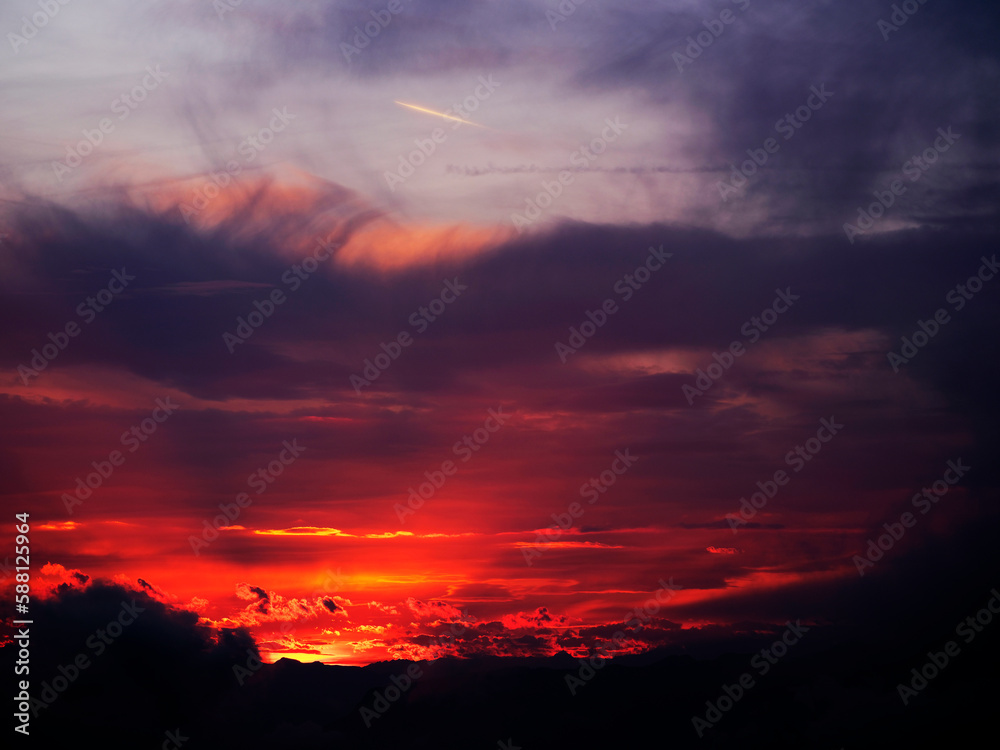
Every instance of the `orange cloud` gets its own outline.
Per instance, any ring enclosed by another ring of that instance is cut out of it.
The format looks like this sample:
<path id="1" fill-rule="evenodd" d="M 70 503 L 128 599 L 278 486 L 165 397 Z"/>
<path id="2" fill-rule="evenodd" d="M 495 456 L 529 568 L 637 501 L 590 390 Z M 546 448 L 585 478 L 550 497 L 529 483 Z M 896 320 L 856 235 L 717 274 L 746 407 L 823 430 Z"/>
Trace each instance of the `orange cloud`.
<path id="1" fill-rule="evenodd" d="M 392 271 L 411 266 L 432 264 L 448 260 L 453 261 L 471 257 L 496 248 L 513 237 L 513 231 L 505 228 L 484 228 L 459 225 L 442 225 L 400 226 L 384 221 L 369 226 L 355 233 L 337 255 L 336 263 L 349 267 L 371 267 L 381 271 Z"/>

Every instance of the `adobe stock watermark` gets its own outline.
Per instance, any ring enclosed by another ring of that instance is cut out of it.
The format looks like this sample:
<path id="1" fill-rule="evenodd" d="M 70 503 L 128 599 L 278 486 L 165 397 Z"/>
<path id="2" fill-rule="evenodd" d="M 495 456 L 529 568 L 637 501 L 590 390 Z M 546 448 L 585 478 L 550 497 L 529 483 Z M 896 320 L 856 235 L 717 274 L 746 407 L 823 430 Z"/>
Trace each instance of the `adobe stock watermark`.
<path id="1" fill-rule="evenodd" d="M 562 0 L 555 9 L 550 8 L 546 10 L 545 16 L 552 30 L 555 31 L 558 24 L 563 22 L 573 15 L 579 6 L 583 4 L 587 0 Z"/>
<path id="2" fill-rule="evenodd" d="M 731 193 L 739 194 L 741 189 L 748 183 L 749 178 L 754 176 L 760 168 L 764 167 L 772 156 L 780 151 L 781 145 L 773 136 L 764 140 L 760 148 L 754 149 L 747 149 L 746 153 L 750 158 L 742 163 L 739 168 L 730 163 L 731 173 L 728 181 L 717 181 L 717 187 L 723 202 L 727 202 Z M 813 112 L 819 111 L 835 92 L 827 91 L 825 83 L 818 88 L 814 84 L 810 89 L 810 93 L 805 102 L 776 122 L 774 127 L 776 132 L 783 136 L 784 141 L 790 140 L 805 123 L 810 120 Z"/>
<path id="3" fill-rule="evenodd" d="M 391 192 L 395 192 L 397 185 L 402 184 L 437 151 L 438 146 L 442 144 L 448 139 L 448 135 L 443 128 L 439 127 L 431 131 L 427 139 L 415 138 L 414 142 L 417 148 L 404 155 L 399 155 L 397 171 L 384 171 L 384 177 Z M 461 105 L 455 104 L 443 114 L 452 121 L 451 130 L 453 131 L 465 124 L 470 114 L 478 110 L 481 103 L 486 101 L 501 84 L 493 80 L 492 74 L 478 77 L 479 85 L 475 87 L 473 94 L 464 98 Z"/>
<path id="4" fill-rule="evenodd" d="M 61 7 L 68 5 L 71 0 L 38 0 L 37 4 L 40 10 L 33 13 L 30 18 L 26 16 L 22 17 L 22 25 L 19 30 L 20 34 L 8 32 L 7 37 L 12 47 L 14 54 L 18 53 L 20 48 L 28 44 L 29 40 L 34 39 L 39 33 L 41 29 L 47 27 L 49 23 L 60 11 Z"/>
<path id="5" fill-rule="evenodd" d="M 405 348 L 414 343 L 414 336 L 404 329 L 390 343 L 380 342 L 382 352 L 371 358 L 366 358 L 360 375 L 352 373 L 349 377 L 349 382 L 359 396 L 363 387 L 369 386 L 399 358 Z M 416 334 L 421 334 L 446 311 L 448 306 L 455 302 L 468 286 L 459 282 L 457 276 L 452 280 L 445 279 L 440 293 L 429 301 L 426 306 L 421 306 L 409 316 L 408 323 L 416 329 Z"/>
<path id="6" fill-rule="evenodd" d="M 390 684 L 381 691 L 375 690 L 371 708 L 363 705 L 358 712 L 364 721 L 366 728 L 371 728 L 373 721 L 383 716 L 413 685 L 424 674 L 419 664 L 410 664 L 404 672 L 390 677 Z M 456 642 L 467 630 L 466 623 L 474 623 L 476 619 L 463 609 L 460 619 L 449 622 L 449 632 L 433 637 L 427 644 L 426 649 L 440 648 L 453 646 Z"/>
<path id="7" fill-rule="evenodd" d="M 541 556 L 542 552 L 549 544 L 558 540 L 564 532 L 573 527 L 576 521 L 587 511 L 579 502 L 571 502 L 564 513 L 555 513 L 550 516 L 555 521 L 554 525 L 537 533 L 534 545 L 518 544 L 527 565 L 532 567 L 534 558 Z M 580 487 L 579 494 L 591 505 L 597 502 L 603 494 L 616 484 L 618 477 L 626 473 L 638 459 L 626 450 L 616 450 L 611 465 L 596 477 L 592 477 Z"/>
<path id="8" fill-rule="evenodd" d="M 199 556 L 202 549 L 218 538 L 220 529 L 231 526 L 240 517 L 242 510 L 253 504 L 253 498 L 246 492 L 241 492 L 236 495 L 233 503 L 219 504 L 220 514 L 209 520 L 204 520 L 201 535 L 191 535 L 187 538 L 195 556 Z M 247 477 L 247 484 L 258 496 L 265 492 L 268 488 L 307 448 L 298 445 L 296 437 L 290 441 L 286 440 L 282 443 L 283 448 L 276 459 L 269 462 L 266 467 L 260 467 Z"/>
<path id="9" fill-rule="evenodd" d="M 695 372 L 696 378 L 694 386 L 683 384 L 681 390 L 689 405 L 693 405 L 695 397 L 704 395 L 733 365 L 737 359 L 746 353 L 747 349 L 741 341 L 735 339 L 723 353 L 713 353 L 714 362 L 707 365 L 705 369 L 698 368 Z M 753 344 L 778 321 L 778 316 L 788 311 L 801 296 L 790 292 L 790 286 L 783 290 L 775 289 L 776 296 L 769 307 L 765 308 L 759 316 L 753 316 L 741 326 L 740 333 L 748 339 L 747 347 Z"/>
<path id="10" fill-rule="evenodd" d="M 702 21 L 706 29 L 699 32 L 695 35 L 686 37 L 688 43 L 683 53 L 676 51 L 671 56 L 677 66 L 679 73 L 684 73 L 684 65 L 691 66 L 695 60 L 722 35 L 728 26 L 735 22 L 737 16 L 728 8 L 721 11 L 717 19 L 710 19 Z M 745 12 L 750 4 L 750 0 L 732 0 L 739 8 L 741 12 Z"/>
<path id="11" fill-rule="evenodd" d="M 161 744 L 161 750 L 179 750 L 190 738 L 183 735 L 179 727 L 174 730 L 167 730 L 164 734 L 165 738 Z"/>
<path id="12" fill-rule="evenodd" d="M 182 203 L 177 207 L 186 223 L 190 225 L 191 219 L 206 208 L 210 202 L 219 196 L 222 190 L 232 184 L 234 178 L 242 172 L 242 166 L 233 159 L 225 163 L 225 171 L 210 171 L 210 181 L 206 181 L 195 191 L 189 203 Z M 288 112 L 287 106 L 271 109 L 272 116 L 267 125 L 259 128 L 257 132 L 246 136 L 237 147 L 237 153 L 244 157 L 245 163 L 250 164 L 273 142 L 277 135 L 284 131 L 297 116 Z"/>
<path id="13" fill-rule="evenodd" d="M 658 614 L 662 606 L 671 600 L 682 587 L 674 584 L 672 575 L 667 583 L 661 578 L 658 582 L 660 586 L 651 598 L 646 601 L 643 605 L 636 607 L 626 614 L 623 620 L 625 628 L 631 630 L 641 630 L 652 618 Z M 661 599 L 661 594 L 666 596 Z"/>
<path id="14" fill-rule="evenodd" d="M 324 577 L 323 582 L 320 588 L 312 592 L 311 596 L 327 596 L 341 591 L 347 581 L 339 566 L 335 572 L 328 567 L 324 572 Z"/>
<path id="15" fill-rule="evenodd" d="M 91 154 L 104 142 L 105 138 L 116 130 L 117 124 L 109 117 L 102 117 L 95 128 L 82 130 L 83 139 L 68 147 L 63 161 L 53 161 L 51 165 L 56 179 L 61 183 L 64 177 L 82 164 L 85 158 Z M 126 120 L 131 114 L 169 75 L 160 70 L 160 65 L 146 67 L 146 74 L 139 83 L 113 100 L 110 106 L 111 114 L 117 114 L 119 122 Z"/>
<path id="16" fill-rule="evenodd" d="M 945 308 L 939 308 L 930 319 L 917 321 L 917 329 L 909 336 L 901 337 L 900 352 L 891 351 L 886 354 L 894 373 L 899 373 L 901 365 L 908 364 L 938 333 L 942 327 L 951 321 L 951 317 Z M 945 296 L 945 301 L 951 304 L 956 312 L 961 311 L 970 300 L 981 290 L 986 282 L 993 279 L 1000 267 L 994 254 L 991 259 L 981 256 L 982 263 L 975 273 L 964 282 L 956 285 Z"/>
<path id="17" fill-rule="evenodd" d="M 371 707 L 365 706 L 360 706 L 359 713 L 365 724 L 366 728 L 370 728 L 374 720 L 379 718 L 386 713 L 397 700 L 410 689 L 415 681 L 424 675 L 419 664 L 413 663 L 408 666 L 405 672 L 390 677 L 390 684 L 381 691 L 375 691 Z"/>
<path id="18" fill-rule="evenodd" d="M 773 477 L 762 482 L 758 481 L 756 485 L 759 491 L 752 493 L 749 500 L 745 497 L 740 498 L 740 509 L 738 514 L 727 514 L 726 519 L 735 536 L 738 526 L 746 525 L 778 492 L 780 487 L 786 486 L 790 480 L 790 476 L 784 469 L 774 471 Z M 829 443 L 845 426 L 835 421 L 835 417 L 820 419 L 820 425 L 814 437 L 807 439 L 803 445 L 798 445 L 785 454 L 785 464 L 798 474 L 822 449 L 824 444 Z"/>
<path id="19" fill-rule="evenodd" d="M 544 210 L 548 209 L 564 192 L 565 188 L 572 184 L 575 178 L 571 170 L 561 170 L 558 175 L 558 179 L 550 182 L 543 179 L 541 185 L 543 189 L 535 197 L 526 196 L 524 213 L 512 213 L 510 217 L 514 226 L 520 233 L 540 218 Z M 600 136 L 596 136 L 588 143 L 582 144 L 568 156 L 570 165 L 585 170 L 603 154 L 607 151 L 608 145 L 615 142 L 629 125 L 619 122 L 620 115 L 613 118 L 606 118 Z"/>
<path id="20" fill-rule="evenodd" d="M 875 539 L 869 539 L 863 555 L 855 554 L 851 560 L 856 566 L 860 577 L 864 576 L 867 568 L 871 568 L 905 536 L 907 530 L 915 527 L 919 519 L 908 511 L 901 514 L 897 522 L 884 523 L 883 528 L 888 532 Z M 920 511 L 921 516 L 926 515 L 965 475 L 973 467 L 964 465 L 960 459 L 946 461 L 947 468 L 943 474 L 943 478 L 935 481 L 930 488 L 924 488 L 911 497 L 911 505 Z"/>
<path id="21" fill-rule="evenodd" d="M 889 17 L 889 20 L 879 19 L 876 24 L 877 28 L 881 33 L 884 41 L 888 41 L 891 33 L 898 32 L 902 26 L 906 24 L 910 17 L 916 14 L 920 8 L 928 0 L 905 0 L 900 4 L 894 4 L 891 6 L 892 12 Z"/>
<path id="22" fill-rule="evenodd" d="M 874 190 L 873 195 L 877 199 L 866 208 L 862 206 L 857 207 L 858 217 L 855 225 L 844 223 L 842 227 L 849 242 L 854 245 L 854 238 L 872 228 L 878 220 L 882 218 L 888 209 L 894 205 L 896 198 L 903 195 L 907 190 L 901 179 L 897 177 L 890 181 L 887 191 Z M 962 136 L 952 132 L 950 125 L 947 129 L 937 128 L 938 137 L 919 155 L 914 155 L 903 164 L 902 176 L 909 178 L 911 182 L 917 182 L 938 160 L 940 156 L 948 151 Z"/>
<path id="23" fill-rule="evenodd" d="M 48 333 L 49 343 L 44 344 L 40 350 L 36 348 L 31 350 L 32 358 L 27 366 L 19 364 L 18 372 L 24 385 L 29 385 L 30 378 L 38 376 L 68 346 L 71 339 L 79 335 L 83 329 L 79 324 L 71 320 L 64 326 L 62 331 Z M 83 319 L 86 324 L 92 323 L 96 318 L 117 296 L 124 292 L 130 282 L 135 280 L 135 276 L 128 274 L 124 266 L 120 272 L 116 270 L 112 271 L 112 277 L 105 286 L 92 296 L 88 297 L 76 307 L 76 314 Z"/>
<path id="24" fill-rule="evenodd" d="M 423 472 L 427 481 L 418 485 L 416 489 L 409 487 L 406 505 L 397 502 L 392 506 L 401 524 L 406 517 L 415 514 L 446 482 L 448 478 L 458 473 L 459 464 L 449 459 L 442 462 L 440 469 Z M 502 405 L 486 411 L 488 415 L 483 425 L 454 443 L 452 452 L 464 464 L 489 441 L 492 435 L 499 431 L 511 418 L 511 414 L 504 414 Z"/>
<path id="25" fill-rule="evenodd" d="M 248 679 L 256 673 L 263 667 L 263 663 L 259 656 L 259 652 L 255 651 L 253 647 L 246 648 L 247 658 L 243 664 L 234 664 L 232 668 L 233 673 L 238 685 L 242 687 Z"/>
<path id="26" fill-rule="evenodd" d="M 263 301 L 256 299 L 253 303 L 254 308 L 245 316 L 237 316 L 234 333 L 224 332 L 221 337 L 230 354 L 235 353 L 236 346 L 245 343 L 275 312 L 278 306 L 282 305 L 289 298 L 281 288 L 274 288 Z M 281 281 L 289 287 L 289 294 L 297 291 L 318 269 L 321 262 L 329 259 L 340 244 L 330 242 L 330 235 L 326 238 L 316 238 L 317 247 L 312 256 L 307 256 L 298 263 L 294 264 L 282 274 Z"/>
<path id="27" fill-rule="evenodd" d="M 94 471 L 76 479 L 76 487 L 72 495 L 64 492 L 61 497 L 68 514 L 72 516 L 74 507 L 82 504 L 86 500 L 110 478 L 116 469 L 124 464 L 127 457 L 121 450 L 112 450 L 105 461 L 93 461 L 91 465 Z M 123 433 L 120 439 L 122 446 L 128 448 L 128 453 L 135 453 L 157 430 L 180 406 L 172 402 L 169 396 L 164 399 L 155 399 L 156 406 L 149 416 Z"/>
<path id="28" fill-rule="evenodd" d="M 912 677 L 907 685 L 901 683 L 897 684 L 897 692 L 904 706 L 928 686 L 929 682 L 937 677 L 951 661 L 961 653 L 961 648 L 956 640 L 949 640 L 940 652 L 928 651 L 928 660 L 919 669 L 911 668 Z M 994 614 L 1000 614 L 1000 592 L 995 587 L 989 592 L 993 595 L 981 609 L 961 621 L 955 628 L 956 635 L 961 636 L 966 645 L 970 644 L 984 629 L 992 623 Z"/>
<path id="29" fill-rule="evenodd" d="M 565 364 L 569 356 L 578 352 L 597 331 L 606 324 L 610 316 L 619 312 L 619 307 L 615 300 L 609 297 L 604 300 L 596 311 L 586 310 L 585 315 L 586 319 L 581 322 L 578 327 L 570 327 L 567 343 L 558 340 L 554 345 L 561 362 Z M 659 248 L 650 246 L 646 260 L 630 273 L 626 274 L 613 285 L 612 290 L 621 296 L 621 302 L 626 302 L 651 279 L 653 273 L 661 269 L 667 259 L 672 257 L 673 253 L 664 253 L 662 244 Z"/>
<path id="30" fill-rule="evenodd" d="M 604 645 L 592 648 L 593 652 L 588 658 L 577 658 L 576 662 L 580 665 L 576 674 L 568 674 L 563 677 L 571 695 L 575 696 L 578 690 L 585 686 L 590 682 L 613 656 Z M 619 628 L 612 635 L 610 639 L 617 649 L 622 649 L 628 640 L 628 634 Z"/>
<path id="31" fill-rule="evenodd" d="M 642 629 L 645 623 L 658 613 L 662 605 L 667 603 L 682 587 L 675 585 L 671 576 L 669 583 L 659 579 L 660 588 L 642 605 L 628 612 L 623 621 L 624 629 L 619 629 L 614 632 L 610 639 L 618 649 L 622 648 L 629 637 L 625 630 L 637 631 Z M 588 684 L 611 656 L 605 647 L 597 647 L 588 659 L 578 658 L 579 667 L 576 674 L 566 674 L 564 679 L 571 695 L 575 696 L 578 690 Z M 660 594 L 666 594 L 663 599 Z"/>
<path id="32" fill-rule="evenodd" d="M 92 652 L 92 657 L 84 652 L 78 653 L 69 665 L 61 665 L 57 668 L 60 674 L 47 681 L 41 682 L 41 690 L 37 697 L 30 698 L 30 707 L 33 717 L 37 718 L 41 710 L 48 708 L 82 675 L 83 671 L 89 668 L 93 663 L 92 659 L 101 656 L 146 609 L 137 605 L 134 599 L 129 602 L 122 601 L 118 615 L 103 627 L 98 629 L 86 639 L 85 644 Z M 28 685 L 23 683 L 22 692 L 14 700 L 28 701 Z M 27 713 L 22 716 L 27 721 Z M 16 718 L 21 718 L 17 713 Z"/>
<path id="33" fill-rule="evenodd" d="M 699 738 L 703 737 L 706 730 L 713 728 L 723 717 L 725 713 L 729 711 L 757 684 L 752 672 L 748 671 L 743 673 L 733 685 L 722 684 L 721 694 L 714 702 L 710 700 L 706 701 L 706 711 L 704 717 L 696 715 L 692 717 L 693 726 Z M 793 623 L 788 621 L 784 633 L 768 647 L 760 650 L 750 661 L 750 666 L 757 671 L 757 676 L 764 677 L 776 663 L 788 653 L 790 647 L 796 645 L 810 628 L 801 624 L 801 619 Z"/>
<path id="34" fill-rule="evenodd" d="M 222 20 L 227 13 L 233 12 L 242 5 L 243 0 L 213 0 L 212 5 L 216 12 L 218 18 Z"/>

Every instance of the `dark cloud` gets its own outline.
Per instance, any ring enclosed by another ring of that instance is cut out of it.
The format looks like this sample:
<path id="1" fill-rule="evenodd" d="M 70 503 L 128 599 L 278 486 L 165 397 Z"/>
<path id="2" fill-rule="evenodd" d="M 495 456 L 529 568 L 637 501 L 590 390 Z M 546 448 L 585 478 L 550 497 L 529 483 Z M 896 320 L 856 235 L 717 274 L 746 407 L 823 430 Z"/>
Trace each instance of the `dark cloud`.
<path id="1" fill-rule="evenodd" d="M 957 6 L 923 4 L 909 21 L 886 40 L 877 24 L 893 12 L 892 6 L 833 5 L 819 1 L 798 5 L 795 16 L 782 15 L 775 4 L 754 0 L 740 13 L 741 3 L 702 3 L 652 13 L 646 8 L 617 11 L 599 28 L 564 30 L 590 39 L 589 63 L 574 71 L 574 82 L 582 88 L 603 89 L 623 85 L 642 88 L 651 98 L 665 105 L 682 102 L 711 123 L 702 140 L 689 146 L 703 158 L 702 166 L 725 165 L 727 179 L 731 162 L 739 165 L 770 136 L 776 138 L 781 148 L 748 184 L 746 197 L 718 203 L 716 211 L 740 213 L 746 200 L 772 216 L 764 225 L 779 233 L 786 224 L 819 221 L 830 229 L 857 218 L 857 206 L 869 204 L 873 189 L 883 190 L 907 160 L 932 144 L 938 128 L 954 127 L 963 137 L 952 153 L 909 190 L 894 209 L 898 218 L 939 223 L 991 214 L 988 201 L 996 186 L 996 169 L 989 156 L 997 151 L 997 104 L 990 94 L 997 86 L 996 49 L 991 49 L 985 29 L 997 24 L 997 8 L 981 2 Z M 775 129 L 776 122 L 806 103 L 811 87 L 826 84 L 834 95 L 787 139 Z M 678 70 L 676 54 L 688 55 L 689 43 L 727 8 L 737 17 L 712 43 Z"/>
<path id="2" fill-rule="evenodd" d="M 643 742 L 655 727 L 673 731 L 677 747 L 702 747 L 690 721 L 748 671 L 754 685 L 707 736 L 718 747 L 792 747 L 811 737 L 839 746 L 879 747 L 892 736 L 917 743 L 920 737 L 975 737 L 989 718 L 991 664 L 997 641 L 980 635 L 907 709 L 901 706 L 895 687 L 911 667 L 927 659 L 921 649 L 890 655 L 863 643 L 831 644 L 822 627 L 813 626 L 763 675 L 752 659 L 784 634 L 784 628 L 747 620 L 728 629 L 709 627 L 680 632 L 678 625 L 658 618 L 628 637 L 653 643 L 684 636 L 679 654 L 661 650 L 607 661 L 600 650 L 577 661 L 564 653 L 547 659 L 524 655 L 548 642 L 548 637 L 525 633 L 509 640 L 511 655 L 421 662 L 382 662 L 363 668 L 298 664 L 289 660 L 258 666 L 255 644 L 244 632 L 201 628 L 194 613 L 174 609 L 137 591 L 101 582 L 36 602 L 33 644 L 32 674 L 39 688 L 65 672 L 79 652 L 91 660 L 31 725 L 35 742 L 86 741 L 106 735 L 109 718 L 131 743 L 162 744 L 167 731 L 178 731 L 195 748 L 273 747 L 276 742 L 291 748 L 396 746 L 406 738 L 417 746 L 466 747 L 470 741 L 487 746 L 501 736 L 568 738 L 585 746 L 591 736 Z M 93 635 L 119 617 L 123 604 L 138 610 L 134 620 L 98 655 L 90 644 Z M 408 685 L 368 727 L 361 716 L 390 685 Z M 500 632 L 499 623 L 478 624 L 467 641 Z M 938 648 L 942 634 L 934 630 L 914 639 Z M 441 741 L 440 726 L 446 721 L 460 739 Z M 610 640 L 616 631 L 610 626 L 588 632 Z M 567 632 L 561 639 L 569 645 L 578 636 Z M 779 725 L 788 741 L 773 736 Z M 556 729 L 551 722 L 555 714 L 563 719 Z M 401 683 L 409 668 L 416 677 Z M 496 716 L 514 717 L 496 725 Z M 948 715 L 961 720 L 949 726 Z"/>
<path id="3" fill-rule="evenodd" d="M 31 725 L 33 741 L 41 743 L 64 736 L 70 726 L 82 736 L 93 738 L 110 710 L 116 721 L 129 727 L 130 742 L 161 743 L 165 730 L 202 721 L 238 686 L 231 671 L 234 664 L 245 664 L 250 654 L 256 655 L 258 649 L 245 630 L 213 630 L 199 624 L 196 613 L 168 606 L 140 590 L 98 580 L 85 588 L 60 588 L 53 597 L 34 599 L 32 606 L 30 681 L 32 698 L 46 701 L 47 705 L 36 704 L 37 715 Z M 4 648 L 5 662 L 12 649 Z"/>

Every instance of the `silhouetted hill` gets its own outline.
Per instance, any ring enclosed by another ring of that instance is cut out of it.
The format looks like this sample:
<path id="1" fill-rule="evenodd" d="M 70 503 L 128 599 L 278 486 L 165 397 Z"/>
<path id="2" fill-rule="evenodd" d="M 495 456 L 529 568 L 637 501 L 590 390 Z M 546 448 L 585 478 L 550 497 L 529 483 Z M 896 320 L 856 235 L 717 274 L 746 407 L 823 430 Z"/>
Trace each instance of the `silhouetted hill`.
<path id="1" fill-rule="evenodd" d="M 75 653 L 88 653 L 90 662 L 32 722 L 31 747 L 80 744 L 110 748 L 172 747 L 168 733 L 180 733 L 184 750 L 242 748 L 416 748 L 497 750 L 499 742 L 526 749 L 666 746 L 673 748 L 791 748 L 960 747 L 977 745 L 980 732 L 988 734 L 996 697 L 997 640 L 987 627 L 968 645 L 948 632 L 929 633 L 926 641 L 914 640 L 901 631 L 891 651 L 875 644 L 832 642 L 827 631 L 813 626 L 801 645 L 763 670 L 751 651 L 704 658 L 661 651 L 607 662 L 589 674 L 567 653 L 547 658 L 485 658 L 379 662 L 362 668 L 305 664 L 286 659 L 257 666 L 253 641 L 240 631 L 225 631 L 217 638 L 186 613 L 119 586 L 98 583 L 37 604 L 32 695 L 72 666 Z M 949 638 L 959 640 L 961 651 L 904 707 L 896 686 L 927 661 L 928 649 L 938 653 Z M 99 656 L 86 646 L 88 635 L 132 600 L 144 610 Z M 717 705 L 727 685 L 734 696 L 742 674 L 749 674 L 754 684 L 699 737 L 691 717 L 706 718 L 707 700 Z"/>

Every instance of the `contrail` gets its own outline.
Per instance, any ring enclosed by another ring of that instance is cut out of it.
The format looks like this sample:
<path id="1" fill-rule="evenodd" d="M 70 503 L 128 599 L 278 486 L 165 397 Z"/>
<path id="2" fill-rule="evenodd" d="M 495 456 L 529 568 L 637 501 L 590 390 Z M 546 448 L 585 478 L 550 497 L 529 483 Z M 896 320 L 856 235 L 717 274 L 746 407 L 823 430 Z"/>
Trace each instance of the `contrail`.
<path id="1" fill-rule="evenodd" d="M 415 105 L 408 104 L 394 99 L 394 103 L 414 110 L 442 117 L 451 120 L 481 128 L 486 128 L 486 126 L 480 125 L 461 118 Z"/>

